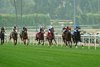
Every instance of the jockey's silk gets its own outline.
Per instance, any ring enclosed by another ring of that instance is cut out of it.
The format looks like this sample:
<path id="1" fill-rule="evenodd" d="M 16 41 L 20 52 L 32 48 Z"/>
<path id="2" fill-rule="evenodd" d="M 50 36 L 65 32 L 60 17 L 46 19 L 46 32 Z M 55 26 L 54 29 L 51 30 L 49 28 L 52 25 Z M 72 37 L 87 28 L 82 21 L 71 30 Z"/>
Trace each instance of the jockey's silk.
<path id="1" fill-rule="evenodd" d="M 51 36 L 51 32 L 49 32 L 48 31 L 47 36 Z"/>
<path id="2" fill-rule="evenodd" d="M 26 30 L 22 30 L 22 33 L 21 31 L 20 35 L 22 38 L 23 39 L 28 39 L 28 35 Z"/>

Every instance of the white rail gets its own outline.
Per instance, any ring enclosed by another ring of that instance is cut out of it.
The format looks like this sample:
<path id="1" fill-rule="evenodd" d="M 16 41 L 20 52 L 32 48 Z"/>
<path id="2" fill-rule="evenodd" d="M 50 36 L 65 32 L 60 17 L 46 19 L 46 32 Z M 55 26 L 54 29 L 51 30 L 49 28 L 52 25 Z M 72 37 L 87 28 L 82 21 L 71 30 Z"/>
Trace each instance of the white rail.
<path id="1" fill-rule="evenodd" d="M 78 45 L 81 45 L 88 46 L 89 49 L 91 47 L 89 46 L 94 46 L 96 50 L 97 45 L 98 46 L 100 46 L 100 35 L 81 35 L 82 42 L 80 42 L 82 43 Z M 57 35 L 55 36 L 57 43 L 57 45 L 61 45 L 61 47 L 64 43 L 63 44 L 62 36 L 61 35 Z M 35 39 L 35 35 L 29 35 L 29 39 L 30 43 L 37 43 L 37 41 Z M 5 40 L 7 42 L 9 42 L 9 35 L 6 35 Z M 21 41 L 18 35 L 18 42 L 22 43 L 21 42 Z M 49 43 L 46 41 L 45 39 L 45 43 Z"/>

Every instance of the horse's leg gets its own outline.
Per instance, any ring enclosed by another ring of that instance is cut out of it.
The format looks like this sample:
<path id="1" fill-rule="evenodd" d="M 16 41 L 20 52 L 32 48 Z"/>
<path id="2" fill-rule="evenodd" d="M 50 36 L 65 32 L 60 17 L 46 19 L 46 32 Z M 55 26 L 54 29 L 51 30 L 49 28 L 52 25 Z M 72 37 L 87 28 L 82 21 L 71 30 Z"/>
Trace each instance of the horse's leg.
<path id="1" fill-rule="evenodd" d="M 16 40 L 14 40 L 14 45 L 16 45 Z"/>
<path id="2" fill-rule="evenodd" d="M 5 44 L 4 43 L 4 38 L 1 38 L 1 45 Z"/>
<path id="3" fill-rule="evenodd" d="M 50 45 L 52 45 L 53 44 L 51 39 L 50 41 Z"/>
<path id="4" fill-rule="evenodd" d="M 63 41 L 66 46 L 68 45 L 67 42 L 68 41 L 64 38 L 63 37 Z"/>
<path id="5" fill-rule="evenodd" d="M 66 43 L 66 41 L 63 37 L 63 41 L 65 45 Z"/>
<path id="6" fill-rule="evenodd" d="M 44 40 L 42 40 L 42 45 L 44 45 Z"/>
<path id="7" fill-rule="evenodd" d="M 29 45 L 29 39 L 27 39 L 27 45 Z"/>
<path id="8" fill-rule="evenodd" d="M 25 46 L 26 44 L 26 39 L 23 40 L 24 44 Z"/>
<path id="9" fill-rule="evenodd" d="M 0 37 L 1 41 L 1 46 L 2 44 L 2 39 Z"/>
<path id="10" fill-rule="evenodd" d="M 50 47 L 51 45 L 51 40 L 52 39 L 48 40 L 49 44 Z"/>
<path id="11" fill-rule="evenodd" d="M 14 38 L 13 41 L 15 46 L 16 45 L 15 42 Z"/>
<path id="12" fill-rule="evenodd" d="M 55 38 L 54 39 L 56 45 L 57 43 L 57 42 Z"/>
<path id="13" fill-rule="evenodd" d="M 44 35 L 42 40 L 43 44 L 41 45 L 44 45 Z"/>
<path id="14" fill-rule="evenodd" d="M 72 39 L 70 42 L 70 45 L 71 43 L 70 48 L 72 48 Z"/>
<path id="15" fill-rule="evenodd" d="M 65 40 L 63 39 L 64 44 L 65 42 Z"/>
<path id="16" fill-rule="evenodd" d="M 68 44 L 66 40 L 65 41 L 66 46 L 68 46 Z"/>
<path id="17" fill-rule="evenodd" d="M 1 43 L 2 46 L 2 39 L 0 37 Z"/>
<path id="18" fill-rule="evenodd" d="M 17 45 L 17 38 L 15 41 L 15 45 Z"/>
<path id="19" fill-rule="evenodd" d="M 53 39 L 51 39 L 51 45 L 53 45 L 53 41 L 52 43 Z"/>
<path id="20" fill-rule="evenodd" d="M 4 38 L 2 41 L 2 44 L 4 44 Z"/>
<path id="21" fill-rule="evenodd" d="M 15 40 L 16 39 L 13 39 L 14 45 L 15 46 L 16 45 Z"/>
<path id="22" fill-rule="evenodd" d="M 52 43 L 53 39 L 51 39 L 51 45 L 53 45 L 53 41 Z"/>
<path id="23" fill-rule="evenodd" d="M 38 40 L 38 46 L 40 44 L 40 40 Z"/>
<path id="24" fill-rule="evenodd" d="M 70 47 L 71 49 L 72 47 L 72 41 L 68 41 L 68 43 Z"/>
<path id="25" fill-rule="evenodd" d="M 77 45 L 78 41 L 75 41 L 75 46 L 77 49 Z"/>

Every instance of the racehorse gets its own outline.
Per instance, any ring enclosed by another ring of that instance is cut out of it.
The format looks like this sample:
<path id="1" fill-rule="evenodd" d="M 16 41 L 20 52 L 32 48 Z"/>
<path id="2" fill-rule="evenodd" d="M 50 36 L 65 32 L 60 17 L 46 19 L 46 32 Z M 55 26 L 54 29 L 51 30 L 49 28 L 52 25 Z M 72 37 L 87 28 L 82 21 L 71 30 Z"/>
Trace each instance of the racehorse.
<path id="1" fill-rule="evenodd" d="M 71 30 L 68 26 L 66 29 L 65 27 L 65 31 L 62 33 L 62 37 L 63 41 L 66 45 L 67 47 L 69 45 L 71 49 L 72 47 L 72 35 L 70 31 Z"/>
<path id="2" fill-rule="evenodd" d="M 79 29 L 81 28 L 77 27 L 76 30 L 75 29 L 72 36 L 73 40 L 74 44 L 75 42 L 75 46 L 77 49 L 77 43 L 80 42 L 81 42 L 81 37 Z M 83 45 L 82 44 L 82 46 L 83 46 Z"/>
<path id="3" fill-rule="evenodd" d="M 53 43 L 52 41 L 54 40 L 57 45 L 56 39 L 55 41 L 54 29 L 55 28 L 51 28 L 50 30 L 49 28 L 49 31 L 46 36 L 46 40 L 48 40 L 49 44 L 50 47 Z"/>
<path id="4" fill-rule="evenodd" d="M 27 30 L 27 28 L 23 27 L 23 29 L 21 33 L 20 32 L 20 37 L 24 44 L 25 46 L 27 44 L 28 46 L 29 42 Z"/>
<path id="5" fill-rule="evenodd" d="M 43 46 L 44 44 L 44 32 L 45 34 L 44 29 L 42 26 L 40 29 L 40 32 L 36 33 L 35 41 L 36 40 L 37 40 L 39 45 L 40 44 L 42 43 Z"/>
<path id="6" fill-rule="evenodd" d="M 1 45 L 5 44 L 4 43 L 5 35 L 5 31 L 4 27 L 2 27 L 0 33 Z"/>
<path id="7" fill-rule="evenodd" d="M 15 46 L 17 44 L 18 34 L 16 30 L 17 29 L 13 29 L 13 32 L 10 33 L 10 41 L 12 38 Z"/>
<path id="8" fill-rule="evenodd" d="M 40 32 L 36 33 L 35 41 L 36 39 L 38 42 L 38 44 L 41 44 L 41 42 L 43 46 L 44 44 L 44 33 L 43 32 Z"/>

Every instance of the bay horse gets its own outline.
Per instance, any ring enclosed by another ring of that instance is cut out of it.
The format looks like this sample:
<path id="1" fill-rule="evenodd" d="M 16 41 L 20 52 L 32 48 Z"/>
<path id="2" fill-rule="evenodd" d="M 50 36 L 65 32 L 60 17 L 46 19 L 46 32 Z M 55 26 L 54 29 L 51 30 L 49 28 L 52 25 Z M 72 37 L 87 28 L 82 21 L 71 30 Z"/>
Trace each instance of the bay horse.
<path id="1" fill-rule="evenodd" d="M 27 28 L 23 27 L 23 29 L 20 34 L 20 37 L 24 44 L 25 46 L 27 44 L 28 46 L 29 42 L 27 30 Z"/>
<path id="2" fill-rule="evenodd" d="M 45 31 L 44 33 L 44 28 L 40 28 L 40 32 L 36 33 L 35 41 L 36 40 L 37 40 L 39 45 L 40 44 L 42 43 L 43 46 L 44 44 L 44 35 Z"/>
<path id="3" fill-rule="evenodd" d="M 17 44 L 18 34 L 16 30 L 17 29 L 13 29 L 13 30 L 10 34 L 10 41 L 12 38 L 15 46 Z"/>
<path id="4" fill-rule="evenodd" d="M 64 28 L 65 31 L 62 33 L 62 37 L 63 41 L 66 45 L 67 47 L 69 45 L 71 49 L 72 47 L 72 35 L 70 29 L 71 31 L 71 29 L 67 27 L 68 28 Z"/>
<path id="5" fill-rule="evenodd" d="M 57 44 L 54 33 L 54 28 L 50 28 L 52 29 L 48 29 L 50 30 L 48 31 L 46 36 L 46 40 L 48 40 L 49 44 L 50 47 L 53 43 L 52 41 L 54 40 L 56 44 Z"/>
<path id="6" fill-rule="evenodd" d="M 5 35 L 5 31 L 4 27 L 2 27 L 0 33 L 1 45 L 5 44 L 4 43 Z"/>

